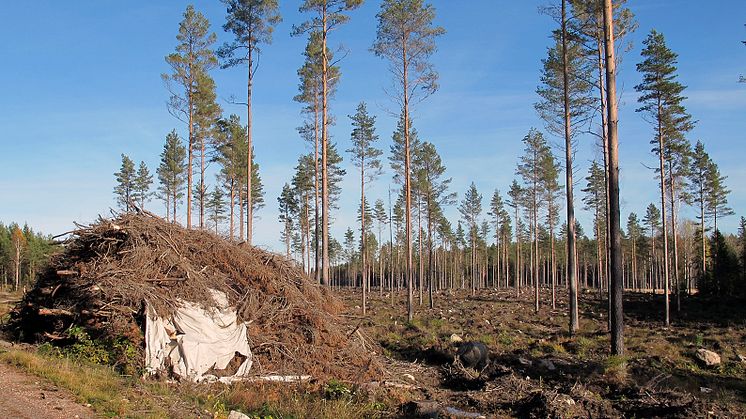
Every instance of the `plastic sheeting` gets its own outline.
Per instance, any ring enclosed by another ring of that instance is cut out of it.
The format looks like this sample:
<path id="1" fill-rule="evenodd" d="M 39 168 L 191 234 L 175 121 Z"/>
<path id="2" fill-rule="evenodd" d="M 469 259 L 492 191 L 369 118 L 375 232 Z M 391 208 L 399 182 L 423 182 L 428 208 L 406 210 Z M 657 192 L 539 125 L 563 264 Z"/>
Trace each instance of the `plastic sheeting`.
<path id="1" fill-rule="evenodd" d="M 173 316 L 168 318 L 160 317 L 148 303 L 146 310 L 146 370 L 152 374 L 171 371 L 181 377 L 195 382 L 217 380 L 228 383 L 247 375 L 252 365 L 252 355 L 249 347 L 247 327 L 245 323 L 238 321 L 236 311 L 229 306 L 226 294 L 211 289 L 217 308 L 207 310 L 191 302 L 180 301 L 180 307 Z"/>

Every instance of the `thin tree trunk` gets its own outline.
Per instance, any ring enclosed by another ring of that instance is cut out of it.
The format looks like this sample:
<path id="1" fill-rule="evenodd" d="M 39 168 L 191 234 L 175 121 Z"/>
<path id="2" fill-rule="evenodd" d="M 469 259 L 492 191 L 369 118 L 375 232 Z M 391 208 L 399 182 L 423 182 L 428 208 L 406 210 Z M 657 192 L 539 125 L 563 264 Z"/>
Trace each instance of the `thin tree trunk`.
<path id="1" fill-rule="evenodd" d="M 366 292 L 367 280 L 366 257 L 367 259 L 366 242 L 365 217 L 365 158 L 364 154 L 361 158 L 361 237 L 361 274 L 362 296 L 362 312 L 364 316 L 366 312 L 367 297 Z"/>
<path id="2" fill-rule="evenodd" d="M 660 99 L 658 100 L 658 133 L 660 182 L 662 227 L 663 233 L 663 284 L 665 299 L 665 325 L 670 326 L 669 271 L 668 238 L 668 225 L 666 205 L 666 179 L 664 153 L 663 121 L 661 120 L 662 106 Z"/>
<path id="3" fill-rule="evenodd" d="M 234 209 L 235 193 L 234 180 L 232 177 L 230 180 L 230 201 L 229 208 L 230 206 L 229 215 L 229 225 L 230 223 L 229 230 L 230 230 L 229 235 L 231 241 L 235 240 L 234 239 Z"/>
<path id="4" fill-rule="evenodd" d="M 604 0 L 604 23 L 606 62 L 606 72 L 608 115 L 608 140 L 609 162 L 608 178 L 610 227 L 611 273 L 610 283 L 611 309 L 610 313 L 611 321 L 611 347 L 613 355 L 624 355 L 623 328 L 623 278 L 621 230 L 619 191 L 618 123 L 618 113 L 616 95 L 616 73 L 612 0 Z"/>
<path id="5" fill-rule="evenodd" d="M 409 117 L 408 65 L 407 48 L 406 43 L 402 48 L 403 70 L 403 100 L 405 151 L 405 205 L 406 253 L 407 300 L 407 315 L 410 322 L 413 318 L 414 313 L 413 302 L 413 280 L 412 240 L 411 221 L 411 195 L 410 172 L 410 140 Z"/>
<path id="6" fill-rule="evenodd" d="M 329 199 L 328 176 L 328 88 L 328 72 L 327 39 L 327 15 L 326 2 L 324 2 L 322 14 L 322 128 L 322 219 L 322 272 L 321 283 L 326 287 L 329 283 L 329 268 L 330 264 L 329 253 Z"/>
<path id="7" fill-rule="evenodd" d="M 567 234 L 568 248 L 568 270 L 569 292 L 569 303 L 570 313 L 569 332 L 572 336 L 578 331 L 579 327 L 578 311 L 577 278 L 575 259 L 576 249 L 575 213 L 574 208 L 573 181 L 573 162 L 571 132 L 571 122 L 569 98 L 569 85 L 567 39 L 566 0 L 562 0 L 562 50 L 563 72 L 563 94 L 566 170 L 567 220 L 568 230 Z"/>
<path id="8" fill-rule="evenodd" d="M 252 48 L 248 48 L 247 62 L 248 68 L 247 95 L 247 173 L 247 193 L 246 197 L 247 203 L 247 212 L 246 217 L 247 221 L 246 236 L 246 241 L 250 246 L 252 242 L 253 231 L 252 227 L 253 221 L 252 188 L 252 167 L 253 163 L 252 136 L 252 114 L 251 110 L 253 77 L 253 63 Z"/>

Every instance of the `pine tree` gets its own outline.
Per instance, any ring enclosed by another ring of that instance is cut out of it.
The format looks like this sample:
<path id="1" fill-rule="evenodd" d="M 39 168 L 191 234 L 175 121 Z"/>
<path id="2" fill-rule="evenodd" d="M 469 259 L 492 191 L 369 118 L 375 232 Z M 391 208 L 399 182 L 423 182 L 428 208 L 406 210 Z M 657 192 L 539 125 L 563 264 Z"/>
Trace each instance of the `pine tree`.
<path id="1" fill-rule="evenodd" d="M 199 101 L 197 97 L 199 79 L 217 65 L 217 61 L 211 48 L 216 40 L 216 35 L 210 32 L 210 25 L 207 19 L 190 4 L 186 9 L 176 37 L 178 42 L 175 52 L 166 56 L 166 61 L 172 69 L 172 74 L 163 74 L 162 77 L 171 96 L 168 105 L 168 110 L 174 117 L 187 124 L 188 133 L 187 194 L 187 228 L 191 228 L 192 184 L 193 152 L 196 144 L 195 129 L 195 116 Z"/>
<path id="2" fill-rule="evenodd" d="M 514 265 L 515 269 L 515 283 L 514 283 L 517 298 L 520 294 L 521 271 L 521 264 L 520 251 L 521 247 L 520 232 L 520 224 L 521 222 L 519 214 L 524 204 L 525 199 L 523 190 L 516 180 L 513 181 L 508 192 L 509 199 L 508 204 L 514 211 L 516 246 L 515 261 Z"/>
<path id="3" fill-rule="evenodd" d="M 651 243 L 650 246 L 650 250 L 651 286 L 654 291 L 657 287 L 656 274 L 658 270 L 656 260 L 656 238 L 659 233 L 661 226 L 661 211 L 652 203 L 647 207 L 645 216 L 643 219 L 643 224 L 649 228 L 650 238 Z"/>
<path id="4" fill-rule="evenodd" d="M 543 61 L 542 84 L 537 90 L 542 100 L 535 105 L 538 114 L 545 122 L 548 130 L 564 139 L 567 223 L 568 228 L 567 241 L 567 265 L 569 289 L 569 332 L 574 335 L 579 328 L 577 298 L 577 285 L 578 279 L 576 261 L 577 248 L 576 243 L 573 171 L 573 140 L 579 130 L 577 128 L 587 122 L 594 107 L 591 93 L 593 86 L 592 68 L 589 64 L 587 49 L 583 46 L 577 30 L 568 17 L 567 8 L 567 0 L 561 0 L 561 7 L 557 10 L 550 11 L 560 25 L 560 29 L 554 31 L 555 46 L 548 49 L 548 57 Z"/>
<path id="5" fill-rule="evenodd" d="M 281 233 L 281 240 L 286 244 L 286 257 L 290 259 L 291 251 L 291 242 L 293 234 L 294 224 L 294 216 L 297 212 L 299 210 L 296 195 L 293 191 L 290 185 L 287 182 L 283 187 L 282 191 L 279 197 L 277 198 L 279 210 L 279 221 L 283 226 Z"/>
<path id="6" fill-rule="evenodd" d="M 691 200 L 698 210 L 697 220 L 699 220 L 700 250 L 700 280 L 704 280 L 706 272 L 707 260 L 706 250 L 707 248 L 706 224 L 709 214 L 708 210 L 709 182 L 710 177 L 709 172 L 713 166 L 712 162 L 702 142 L 698 141 L 695 146 L 691 156 L 690 165 L 688 172 L 688 194 L 691 198 Z"/>
<path id="7" fill-rule="evenodd" d="M 362 4 L 362 0 L 304 0 L 299 10 L 304 13 L 311 13 L 313 17 L 299 26 L 294 26 L 293 30 L 294 34 L 319 32 L 321 39 L 321 62 L 322 66 L 321 87 L 321 165 L 322 169 L 321 178 L 322 206 L 322 260 L 321 279 L 323 285 L 329 285 L 329 271 L 330 267 L 329 252 L 330 195 L 328 173 L 330 167 L 328 163 L 329 158 L 328 113 L 328 106 L 329 92 L 328 85 L 331 77 L 328 71 L 331 62 L 327 53 L 327 44 L 329 33 L 348 21 L 349 17 L 345 14 L 357 8 Z"/>
<path id="8" fill-rule="evenodd" d="M 165 202 L 166 206 L 166 219 L 171 211 L 172 216 L 171 222 L 176 222 L 177 206 L 178 202 L 183 198 L 183 192 L 185 183 L 183 178 L 184 174 L 187 170 L 187 166 L 185 162 L 186 154 L 186 149 L 182 144 L 175 130 L 166 135 L 166 140 L 163 151 L 160 155 L 161 161 L 157 171 L 158 179 L 160 184 L 159 189 L 161 197 Z"/>
<path id="9" fill-rule="evenodd" d="M 195 102 L 195 110 L 193 118 L 194 126 L 194 142 L 195 150 L 199 156 L 199 181 L 195 184 L 194 193 L 197 197 L 194 207 L 199 211 L 199 229 L 205 228 L 205 209 L 208 192 L 205 178 L 206 174 L 206 160 L 208 152 L 220 142 L 216 140 L 218 130 L 217 126 L 222 110 L 216 102 L 215 82 L 205 71 L 197 76 L 196 90 L 194 94 Z"/>
<path id="10" fill-rule="evenodd" d="M 455 204 L 456 194 L 447 192 L 452 178 L 444 178 L 446 168 L 443 164 L 441 158 L 433 144 L 428 142 L 424 142 L 415 148 L 412 158 L 413 175 L 418 193 L 425 206 L 427 225 L 427 240 L 428 262 L 427 277 L 430 309 L 434 307 L 432 278 L 434 269 L 432 234 L 436 218 L 443 208 Z"/>
<path id="11" fill-rule="evenodd" d="M 128 212 L 132 209 L 131 204 L 136 195 L 135 189 L 136 187 L 136 175 L 134 163 L 128 156 L 121 154 L 122 164 L 119 171 L 114 174 L 117 183 L 114 188 L 114 192 L 118 206 L 125 211 Z"/>
<path id="12" fill-rule="evenodd" d="M 389 217 L 387 213 L 382 199 L 377 199 L 374 205 L 373 216 L 378 225 L 379 260 L 379 289 L 381 296 L 383 292 L 384 282 L 384 269 L 383 271 L 384 261 L 383 240 L 382 235 L 384 227 L 389 221 Z M 389 257 L 391 257 L 390 253 Z"/>
<path id="13" fill-rule="evenodd" d="M 633 212 L 629 214 L 627 222 L 627 235 L 631 245 L 631 252 L 630 287 L 633 288 L 640 289 L 639 282 L 639 272 L 637 264 L 638 262 L 638 256 L 637 252 L 640 244 L 640 241 L 644 234 L 640 221 L 636 213 Z"/>
<path id="14" fill-rule="evenodd" d="M 153 177 L 150 173 L 148 168 L 144 161 L 141 161 L 134 179 L 133 200 L 137 201 L 141 209 L 144 209 L 146 201 L 149 201 L 152 194 L 150 188 L 153 182 Z"/>
<path id="15" fill-rule="evenodd" d="M 252 118 L 252 99 L 253 81 L 258 65 L 258 57 L 261 51 L 259 45 L 264 44 L 271 44 L 274 27 L 282 21 L 277 0 L 222 0 L 227 7 L 226 23 L 222 27 L 227 32 L 231 32 L 234 36 L 232 42 L 226 43 L 216 52 L 223 61 L 222 68 L 226 68 L 245 65 L 247 69 L 247 98 L 245 103 L 247 110 L 247 162 L 245 166 L 247 170 L 245 176 L 248 182 L 246 186 L 247 196 L 249 197 L 247 219 L 247 242 L 251 245 L 253 228 L 253 193 L 247 193 L 254 190 L 252 183 L 253 178 L 248 169 L 253 167 Z"/>
<path id="16" fill-rule="evenodd" d="M 524 154 L 521 158 L 515 173 L 523 179 L 524 184 L 523 189 L 529 212 L 529 229 L 532 242 L 531 253 L 531 271 L 533 275 L 534 297 L 534 309 L 538 314 L 539 308 L 539 280 L 538 241 L 538 214 L 541 209 L 542 187 L 542 164 L 550 150 L 542 134 L 536 130 L 532 128 L 522 141 L 525 145 Z"/>
<path id="17" fill-rule="evenodd" d="M 556 294 L 557 272 L 557 266 L 555 254 L 555 240 L 556 236 L 555 229 L 559 224 L 559 214 L 560 210 L 559 201 L 561 199 L 562 187 L 559 183 L 559 175 L 561 168 L 548 146 L 546 151 L 542 156 L 540 164 L 540 178 L 542 198 L 545 203 L 546 209 L 546 220 L 550 243 L 550 255 L 552 298 L 552 309 L 556 309 Z"/>
<path id="18" fill-rule="evenodd" d="M 597 161 L 593 161 L 589 169 L 588 175 L 586 178 L 586 187 L 581 191 L 586 194 L 583 200 L 586 210 L 591 211 L 594 215 L 594 235 L 596 239 L 597 283 L 599 289 L 603 287 L 604 281 L 603 272 L 605 272 L 603 260 L 605 256 L 606 230 L 605 204 L 606 206 L 606 188 L 604 171 Z"/>
<path id="19" fill-rule="evenodd" d="M 351 148 L 346 151 L 350 154 L 353 165 L 360 169 L 361 198 L 360 203 L 361 244 L 362 302 L 362 313 L 366 314 L 367 304 L 367 297 L 366 293 L 369 286 L 367 275 L 368 266 L 366 240 L 368 229 L 366 225 L 366 212 L 363 207 L 366 205 L 365 190 L 366 183 L 374 181 L 381 173 L 381 165 L 380 156 L 382 152 L 373 145 L 379 139 L 375 132 L 375 117 L 369 115 L 365 103 L 361 102 L 357 108 L 356 114 L 351 116 L 353 129 L 351 135 Z"/>
<path id="20" fill-rule="evenodd" d="M 324 86 L 326 82 L 326 94 L 328 98 L 333 97 L 339 80 L 339 67 L 333 64 L 334 60 L 332 51 L 327 47 L 325 51 L 326 63 L 326 78 L 324 78 L 324 54 L 322 54 L 322 34 L 318 30 L 308 33 L 308 42 L 304 52 L 305 62 L 297 72 L 300 80 L 299 87 L 299 93 L 294 97 L 295 101 L 305 104 L 303 111 L 309 118 L 299 130 L 303 138 L 307 141 L 313 143 L 314 151 L 313 158 L 315 163 L 313 180 L 314 186 L 314 246 L 315 276 L 317 282 L 321 283 L 321 254 L 319 242 L 321 224 L 320 215 L 321 207 L 320 198 L 321 166 L 320 146 L 321 134 L 320 130 Z M 331 122 L 327 117 L 327 123 Z"/>
<path id="21" fill-rule="evenodd" d="M 413 269 L 412 253 L 410 164 L 412 146 L 409 135 L 411 104 L 417 94 L 423 95 L 421 99 L 437 91 L 437 75 L 429 59 L 436 49 L 435 38 L 445 33 L 444 29 L 433 25 L 435 9 L 421 0 L 384 0 L 377 15 L 378 23 L 376 39 L 372 49 L 376 55 L 389 61 L 391 71 L 397 91 L 395 100 L 402 110 L 404 146 L 403 154 L 404 162 L 405 223 L 407 252 L 406 260 L 407 266 L 408 320 L 412 321 L 413 315 L 412 293 Z"/>
<path id="22" fill-rule="evenodd" d="M 250 207 L 252 216 L 257 219 L 257 211 L 265 206 L 263 183 L 259 171 L 259 164 L 253 160 L 251 174 L 251 197 L 250 201 L 247 201 L 247 208 Z"/>
<path id="23" fill-rule="evenodd" d="M 474 183 L 472 182 L 458 208 L 459 211 L 468 227 L 468 233 L 471 244 L 471 283 L 472 295 L 475 295 L 477 283 L 476 272 L 476 263 L 477 259 L 476 252 L 477 238 L 480 221 L 480 217 L 482 210 L 482 196 L 478 191 Z"/>
<path id="24" fill-rule="evenodd" d="M 301 257 L 305 271 L 310 273 L 312 264 L 310 259 L 311 247 L 312 249 L 311 241 L 313 238 L 314 243 L 318 243 L 318 228 L 312 232 L 310 227 L 311 219 L 310 210 L 311 206 L 310 201 L 315 189 L 314 180 L 315 169 L 314 154 L 300 156 L 298 161 L 292 181 L 292 185 L 298 205 L 298 210 L 296 214 L 296 222 L 301 231 Z"/>
<path id="25" fill-rule="evenodd" d="M 676 80 L 676 71 L 677 55 L 667 47 L 663 35 L 653 29 L 644 42 L 645 47 L 642 53 L 644 60 L 637 65 L 637 70 L 643 75 L 643 81 L 634 88 L 641 94 L 637 101 L 642 105 L 637 111 L 646 114 L 650 119 L 656 130 L 655 138 L 650 142 L 654 145 L 653 152 L 659 156 L 658 174 L 660 178 L 660 186 L 663 234 L 663 247 L 665 307 L 665 323 L 667 327 L 670 323 L 669 272 L 668 235 L 668 222 L 666 214 L 666 170 L 667 144 L 683 137 L 684 134 L 693 128 L 691 117 L 686 111 L 682 104 L 685 97 L 681 95 L 685 87 Z"/>
<path id="26" fill-rule="evenodd" d="M 247 140 L 246 127 L 241 125 L 240 119 L 237 115 L 233 114 L 226 119 L 219 120 L 217 124 L 217 136 L 216 153 L 213 159 L 221 165 L 221 175 L 229 194 L 228 200 L 229 224 L 229 237 L 233 241 L 235 230 L 234 222 L 235 218 L 234 212 L 237 201 L 242 213 L 243 209 L 242 201 L 245 194 L 242 185 L 246 184 Z M 238 221 L 240 228 L 240 238 L 244 237 L 244 217 L 240 217 Z"/>
<path id="27" fill-rule="evenodd" d="M 222 189 L 217 185 L 215 185 L 206 202 L 206 208 L 208 212 L 208 219 L 213 225 L 215 233 L 219 234 L 219 225 L 225 218 L 225 194 Z"/>
<path id="28" fill-rule="evenodd" d="M 707 212 L 713 220 L 713 231 L 718 232 L 718 218 L 729 216 L 734 214 L 733 210 L 728 205 L 728 196 L 731 192 L 725 185 L 728 176 L 722 176 L 717 165 L 711 161 L 710 166 L 707 172 L 707 177 L 708 191 L 706 200 L 707 206 Z"/>
<path id="29" fill-rule="evenodd" d="M 496 188 L 490 201 L 490 212 L 487 214 L 493 217 L 493 227 L 495 231 L 495 241 L 496 257 L 494 265 L 495 267 L 495 281 L 496 287 L 500 287 L 500 278 L 501 274 L 500 270 L 501 246 L 507 246 L 502 240 L 502 226 L 504 222 L 503 220 L 507 215 L 504 202 L 502 197 L 500 191 Z"/>

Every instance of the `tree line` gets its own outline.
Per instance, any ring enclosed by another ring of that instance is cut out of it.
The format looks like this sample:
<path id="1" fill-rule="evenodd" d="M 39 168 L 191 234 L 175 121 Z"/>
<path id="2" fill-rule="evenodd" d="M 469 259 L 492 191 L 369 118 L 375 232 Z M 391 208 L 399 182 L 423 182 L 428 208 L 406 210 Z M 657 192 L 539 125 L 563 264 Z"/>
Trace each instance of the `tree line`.
<path id="1" fill-rule="evenodd" d="M 36 274 L 43 269 L 50 255 L 57 251 L 57 246 L 52 243 L 51 237 L 35 231 L 27 225 L 21 226 L 13 222 L 7 225 L 0 223 L 0 271 L 1 285 L 3 289 L 9 289 L 18 290 L 34 281 Z"/>
<path id="2" fill-rule="evenodd" d="M 658 161 L 652 175 L 658 180 L 660 200 L 649 205 L 643 218 L 630 212 L 623 231 L 619 205 L 618 119 L 615 69 L 638 26 L 625 0 L 553 0 L 540 11 L 555 22 L 536 91 L 535 109 L 545 129 L 531 128 L 522 140 L 525 150 L 516 163 L 514 182 L 488 196 L 488 205 L 473 183 L 459 201 L 435 145 L 418 137 L 412 106 L 438 91 L 438 74 L 430 60 L 444 29 L 434 24 L 435 8 L 422 0 L 384 0 L 376 17 L 378 25 L 371 51 L 388 63 L 391 77 L 390 97 L 399 117 L 388 158 L 397 187 L 371 205 L 367 190 L 381 176 L 383 152 L 377 144 L 376 117 L 361 100 L 352 120 L 348 152 L 360 184 L 359 229 L 348 228 L 341 244 L 329 232 L 343 177 L 342 155 L 328 133 L 336 118 L 330 110 L 342 70 L 332 51 L 334 30 L 350 21 L 350 14 L 363 0 L 303 0 L 299 8 L 309 19 L 293 26 L 292 35 L 307 37 L 295 101 L 301 105 L 302 123 L 298 128 L 299 137 L 313 145 L 313 152 L 298 157 L 295 172 L 278 197 L 280 235 L 287 256 L 295 258 L 323 286 L 360 286 L 363 312 L 372 287 L 391 292 L 406 288 L 408 318 L 413 318 L 415 299 L 432 302 L 436 290 L 454 287 L 477 289 L 499 287 L 533 291 L 534 309 L 540 311 L 543 287 L 553 308 L 558 290 L 569 293 L 569 330 L 572 335 L 579 327 L 577 296 L 580 288 L 596 289 L 608 299 L 614 351 L 621 354 L 621 294 L 623 289 L 664 293 L 663 320 L 670 323 L 670 294 L 674 293 L 678 311 L 682 292 L 735 293 L 744 275 L 720 275 L 726 265 L 742 273 L 732 242 L 719 232 L 718 220 L 731 215 L 726 180 L 700 140 L 693 147 L 687 135 L 696 125 L 685 106 L 685 87 L 677 79 L 677 54 L 666 45 L 664 35 L 652 29 L 643 42 L 643 51 L 636 68 L 643 80 L 634 89 L 639 92 L 638 111 L 651 126 L 651 151 Z M 176 51 L 165 57 L 173 72 L 162 75 L 170 94 L 169 111 L 187 126 L 188 136 L 183 142 L 175 130 L 167 135 L 157 172 L 158 186 L 156 194 L 164 203 L 167 217 L 176 222 L 178 205 L 185 205 L 187 228 L 192 228 L 193 209 L 198 215 L 198 228 L 215 228 L 227 223 L 228 237 L 251 242 L 253 220 L 264 199 L 259 168 L 253 159 L 251 98 L 260 47 L 268 46 L 280 17 L 277 0 L 224 0 L 227 18 L 222 28 L 235 39 L 215 49 L 216 37 L 204 15 L 188 5 L 178 30 Z M 223 118 L 210 72 L 216 68 L 244 67 L 247 77 L 246 125 L 237 114 Z M 133 201 L 143 207 L 149 198 L 152 179 L 144 163 L 136 170 L 132 161 L 123 155 L 114 195 L 125 211 Z M 581 139 L 597 145 L 600 159 L 592 162 L 576 199 L 575 154 Z M 576 219 L 576 200 L 593 216 L 592 231 L 586 234 Z M 211 191 L 207 186 L 205 166 L 216 162 L 220 169 Z M 680 209 L 688 205 L 700 212 L 695 220 L 681 220 Z M 446 209 L 456 204 L 461 218 L 448 220 Z M 547 134 L 560 140 L 559 147 L 551 147 Z"/>

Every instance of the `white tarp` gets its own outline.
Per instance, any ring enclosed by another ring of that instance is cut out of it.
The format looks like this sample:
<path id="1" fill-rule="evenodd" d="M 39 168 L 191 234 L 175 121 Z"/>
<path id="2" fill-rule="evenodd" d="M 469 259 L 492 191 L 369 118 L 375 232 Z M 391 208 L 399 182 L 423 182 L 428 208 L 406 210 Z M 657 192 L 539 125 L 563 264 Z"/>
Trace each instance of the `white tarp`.
<path id="1" fill-rule="evenodd" d="M 148 303 L 146 310 L 146 370 L 152 374 L 167 371 L 170 366 L 175 374 L 195 382 L 220 380 L 227 383 L 246 375 L 252 366 L 252 357 L 248 342 L 247 325 L 238 321 L 235 310 L 230 308 L 225 293 L 212 290 L 213 297 L 218 308 L 206 310 L 193 303 L 180 301 L 181 306 L 174 315 L 168 318 L 160 317 Z"/>

